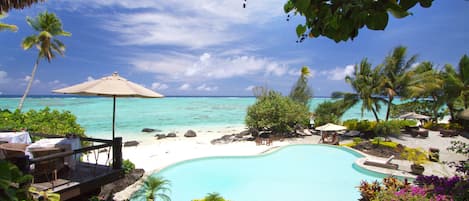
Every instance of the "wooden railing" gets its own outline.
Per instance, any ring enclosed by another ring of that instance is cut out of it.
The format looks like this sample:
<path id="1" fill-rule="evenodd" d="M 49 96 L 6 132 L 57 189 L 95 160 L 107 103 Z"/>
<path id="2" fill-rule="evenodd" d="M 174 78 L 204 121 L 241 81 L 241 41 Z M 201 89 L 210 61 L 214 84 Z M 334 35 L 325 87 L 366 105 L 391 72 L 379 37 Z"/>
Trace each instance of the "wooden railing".
<path id="1" fill-rule="evenodd" d="M 114 138 L 114 140 L 99 139 L 95 138 L 82 137 L 78 137 L 81 142 L 93 142 L 102 143 L 102 144 L 80 148 L 80 149 L 66 151 L 45 156 L 31 159 L 25 157 L 25 161 L 19 160 L 17 161 L 19 168 L 25 172 L 29 172 L 30 164 L 34 164 L 40 162 L 74 155 L 79 154 L 86 154 L 93 150 L 103 149 L 107 147 L 112 149 L 112 153 L 113 153 L 112 157 L 113 161 L 112 164 L 112 168 L 116 170 L 122 169 L 122 138 L 120 137 Z M 44 138 L 64 138 L 64 136 L 60 136 L 47 134 L 32 133 L 29 135 Z"/>

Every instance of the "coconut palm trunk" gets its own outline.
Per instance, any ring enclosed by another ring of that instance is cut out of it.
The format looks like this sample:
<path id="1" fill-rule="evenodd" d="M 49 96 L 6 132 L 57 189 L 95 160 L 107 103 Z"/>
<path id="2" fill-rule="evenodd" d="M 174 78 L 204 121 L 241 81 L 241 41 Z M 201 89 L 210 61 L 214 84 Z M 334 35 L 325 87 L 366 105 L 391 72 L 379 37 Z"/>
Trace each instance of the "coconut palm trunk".
<path id="1" fill-rule="evenodd" d="M 39 54 L 37 58 L 31 74 L 31 76 L 28 82 L 28 84 L 24 93 L 21 99 L 17 109 L 21 111 L 22 108 L 25 100 L 27 96 L 28 95 L 34 81 L 36 72 L 39 64 L 40 58 L 41 58 Z"/>

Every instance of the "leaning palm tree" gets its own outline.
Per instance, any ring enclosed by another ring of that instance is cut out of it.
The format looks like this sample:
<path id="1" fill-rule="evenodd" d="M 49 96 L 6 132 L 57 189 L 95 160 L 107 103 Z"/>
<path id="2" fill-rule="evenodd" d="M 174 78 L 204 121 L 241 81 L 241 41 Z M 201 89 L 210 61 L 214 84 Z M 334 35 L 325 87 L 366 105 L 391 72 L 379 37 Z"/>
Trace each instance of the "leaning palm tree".
<path id="1" fill-rule="evenodd" d="M 43 2 L 46 0 L 1 0 L 0 3 L 0 11 L 7 12 L 12 9 L 22 9 L 24 8 L 29 7 L 34 4 L 39 2 Z"/>
<path id="2" fill-rule="evenodd" d="M 362 117 L 365 110 L 372 112 L 377 122 L 379 122 L 379 118 L 377 114 L 380 109 L 380 103 L 383 99 L 377 95 L 381 86 L 379 74 L 381 67 L 380 65 L 374 69 L 371 68 L 371 64 L 370 64 L 365 57 L 359 64 L 354 66 L 354 73 L 350 76 L 346 76 L 345 81 L 350 84 L 355 93 L 343 94 L 343 99 L 349 99 L 344 101 L 352 103 L 347 105 L 351 106 L 350 107 L 356 104 L 361 100 L 362 101 L 361 110 Z"/>
<path id="3" fill-rule="evenodd" d="M 423 62 L 414 69 L 406 73 L 411 77 L 411 79 L 405 89 L 404 89 L 402 94 L 404 98 L 413 98 L 417 99 L 430 97 L 430 101 L 432 112 L 432 118 L 436 123 L 438 119 L 438 111 L 441 106 L 443 106 L 446 101 L 444 90 L 444 83 L 443 74 L 435 70 L 431 62 Z"/>
<path id="4" fill-rule="evenodd" d="M 313 97 L 313 91 L 309 85 L 308 84 L 308 76 L 310 75 L 310 71 L 308 67 L 307 66 L 303 66 L 301 70 L 301 72 L 300 76 L 295 84 L 292 88 L 291 93 L 290 91 L 289 97 L 293 100 L 306 106 L 310 105 L 309 104 L 309 100 Z"/>
<path id="5" fill-rule="evenodd" d="M 39 33 L 26 37 L 22 42 L 22 46 L 24 50 L 27 50 L 34 46 L 39 50 L 38 55 L 34 66 L 27 86 L 24 94 L 20 101 L 18 108 L 20 110 L 22 109 L 24 101 L 28 94 L 33 83 L 40 59 L 45 58 L 50 63 L 52 58 L 54 58 L 56 53 L 63 55 L 65 50 L 65 46 L 62 42 L 55 38 L 57 36 L 71 36 L 71 33 L 67 32 L 62 29 L 62 24 L 60 20 L 56 15 L 52 13 L 45 12 L 41 13 L 34 19 L 28 17 L 26 20 L 29 25 Z"/>
<path id="6" fill-rule="evenodd" d="M 167 201 L 171 201 L 170 197 L 165 193 L 170 192 L 170 189 L 166 186 L 170 186 L 170 182 L 160 177 L 155 177 L 149 176 L 144 182 L 143 186 L 136 192 L 131 196 L 131 200 L 140 200 L 153 201 L 160 200 Z"/>
<path id="7" fill-rule="evenodd" d="M 400 95 L 410 80 L 409 74 L 406 73 L 416 61 L 417 57 L 416 55 L 411 56 L 407 61 L 406 58 L 407 48 L 403 46 L 399 46 L 394 49 L 392 53 L 385 58 L 383 65 L 383 69 L 381 73 L 383 79 L 382 84 L 382 94 L 387 97 L 387 104 L 386 121 L 389 119 L 390 113 L 394 98 Z"/>
<path id="8" fill-rule="evenodd" d="M 9 24 L 7 24 L 0 22 L 0 31 L 7 30 L 9 30 L 15 32 L 18 30 L 17 26 Z M 4 12 L 0 11 L 0 19 L 2 19 L 6 17 L 8 15 Z"/>

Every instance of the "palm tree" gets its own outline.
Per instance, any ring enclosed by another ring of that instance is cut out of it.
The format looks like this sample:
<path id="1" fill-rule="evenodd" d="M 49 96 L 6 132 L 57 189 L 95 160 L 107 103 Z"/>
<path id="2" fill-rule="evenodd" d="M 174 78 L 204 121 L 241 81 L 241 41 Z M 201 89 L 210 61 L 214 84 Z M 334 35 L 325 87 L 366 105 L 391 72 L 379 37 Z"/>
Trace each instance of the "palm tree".
<path id="1" fill-rule="evenodd" d="M 55 57 L 55 53 L 61 54 L 62 56 L 65 50 L 65 46 L 62 42 L 55 38 L 57 36 L 71 36 L 71 33 L 67 32 L 62 29 L 62 24 L 60 20 L 56 15 L 52 13 L 45 12 L 41 13 L 34 19 L 28 17 L 26 20 L 27 22 L 38 34 L 32 35 L 25 38 L 22 42 L 22 46 L 24 50 L 27 50 L 34 46 L 39 50 L 38 55 L 34 66 L 27 86 L 24 94 L 19 103 L 18 110 L 22 109 L 24 101 L 27 96 L 29 92 L 35 77 L 36 72 L 41 58 L 45 58 L 50 63 L 51 59 Z"/>
<path id="2" fill-rule="evenodd" d="M 343 94 L 343 98 L 347 100 L 344 101 L 351 103 L 347 105 L 351 106 L 350 107 L 356 104 L 361 100 L 362 101 L 361 110 L 362 117 L 365 110 L 372 111 L 377 122 L 379 122 L 379 118 L 377 114 L 379 112 L 380 108 L 379 102 L 383 99 L 376 95 L 379 91 L 381 84 L 379 80 L 380 79 L 379 74 L 381 67 L 379 66 L 374 69 L 371 68 L 371 64 L 370 64 L 365 57 L 359 64 L 354 66 L 354 72 L 352 76 L 346 76 L 345 81 L 350 84 L 355 93 Z"/>
<path id="3" fill-rule="evenodd" d="M 303 66 L 301 70 L 301 74 L 294 86 L 293 86 L 289 96 L 291 98 L 295 101 L 307 106 L 309 105 L 309 101 L 313 96 L 313 91 L 308 84 L 308 76 L 310 75 L 310 71 L 308 67 L 304 66 Z"/>
<path id="4" fill-rule="evenodd" d="M 29 7 L 33 4 L 40 2 L 44 2 L 46 0 L 20 0 L 22 1 L 16 0 L 3 0 L 1 1 L 0 2 L 0 11 L 7 12 L 12 9 L 22 9 L 28 7 Z"/>
<path id="5" fill-rule="evenodd" d="M 17 26 L 13 25 L 7 24 L 0 22 L 0 31 L 7 30 L 9 30 L 15 32 L 18 30 Z M 6 17 L 8 15 L 5 13 L 0 11 L 0 19 L 2 19 Z"/>
<path id="6" fill-rule="evenodd" d="M 136 200 L 142 200 L 143 198 L 148 201 L 154 201 L 158 199 L 160 199 L 166 201 L 171 201 L 170 197 L 165 193 L 170 192 L 170 189 L 166 186 L 170 185 L 170 182 L 160 177 L 154 177 L 150 176 L 145 180 L 142 188 L 141 188 L 131 196 L 131 200 L 135 199 Z"/>
<path id="7" fill-rule="evenodd" d="M 469 57 L 464 54 L 459 63 L 459 67 L 458 72 L 450 65 L 445 65 L 443 74 L 444 82 L 444 90 L 446 101 L 447 106 L 450 112 L 451 119 L 455 120 L 455 112 L 468 108 L 469 103 Z"/>
<path id="8" fill-rule="evenodd" d="M 206 196 L 204 197 L 203 201 L 227 201 L 221 196 L 219 195 L 221 194 L 214 192 L 216 193 L 210 193 Z"/>
<path id="9" fill-rule="evenodd" d="M 394 98 L 400 95 L 408 83 L 410 79 L 409 74 L 406 73 L 416 61 L 417 57 L 416 55 L 411 56 L 410 59 L 406 60 L 406 56 L 407 48 L 403 46 L 398 46 L 393 50 L 392 54 L 388 55 L 385 59 L 383 64 L 383 68 L 381 74 L 383 79 L 382 84 L 383 95 L 387 96 L 387 104 L 386 121 L 389 119 L 391 107 L 392 107 Z"/>
<path id="10" fill-rule="evenodd" d="M 444 81 L 442 73 L 435 70 L 431 62 L 423 62 L 414 69 L 406 73 L 411 79 L 408 83 L 402 94 L 404 98 L 416 98 L 414 99 L 431 97 L 432 115 L 435 122 L 437 122 L 438 116 L 438 111 L 441 106 L 446 102 L 444 94 Z"/>

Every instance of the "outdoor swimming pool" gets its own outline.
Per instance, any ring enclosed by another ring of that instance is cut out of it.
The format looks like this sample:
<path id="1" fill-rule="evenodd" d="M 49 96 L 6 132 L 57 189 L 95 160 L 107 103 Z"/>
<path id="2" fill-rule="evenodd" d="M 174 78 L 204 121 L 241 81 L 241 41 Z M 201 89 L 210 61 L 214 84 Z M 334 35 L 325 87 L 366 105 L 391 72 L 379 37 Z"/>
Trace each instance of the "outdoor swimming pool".
<path id="1" fill-rule="evenodd" d="M 357 172 L 354 162 L 360 155 L 346 148 L 321 145 L 294 145 L 285 147 L 266 155 L 247 157 L 216 157 L 197 159 L 182 162 L 168 167 L 153 175 L 163 177 L 171 182 L 171 191 L 170 196 L 173 201 L 188 201 L 198 198 L 202 198 L 208 193 L 217 192 L 226 199 L 233 201 L 304 201 L 323 200 L 334 201 L 357 200 L 360 196 L 357 187 L 363 179 L 370 181 L 381 180 L 383 175 L 362 170 Z"/>

